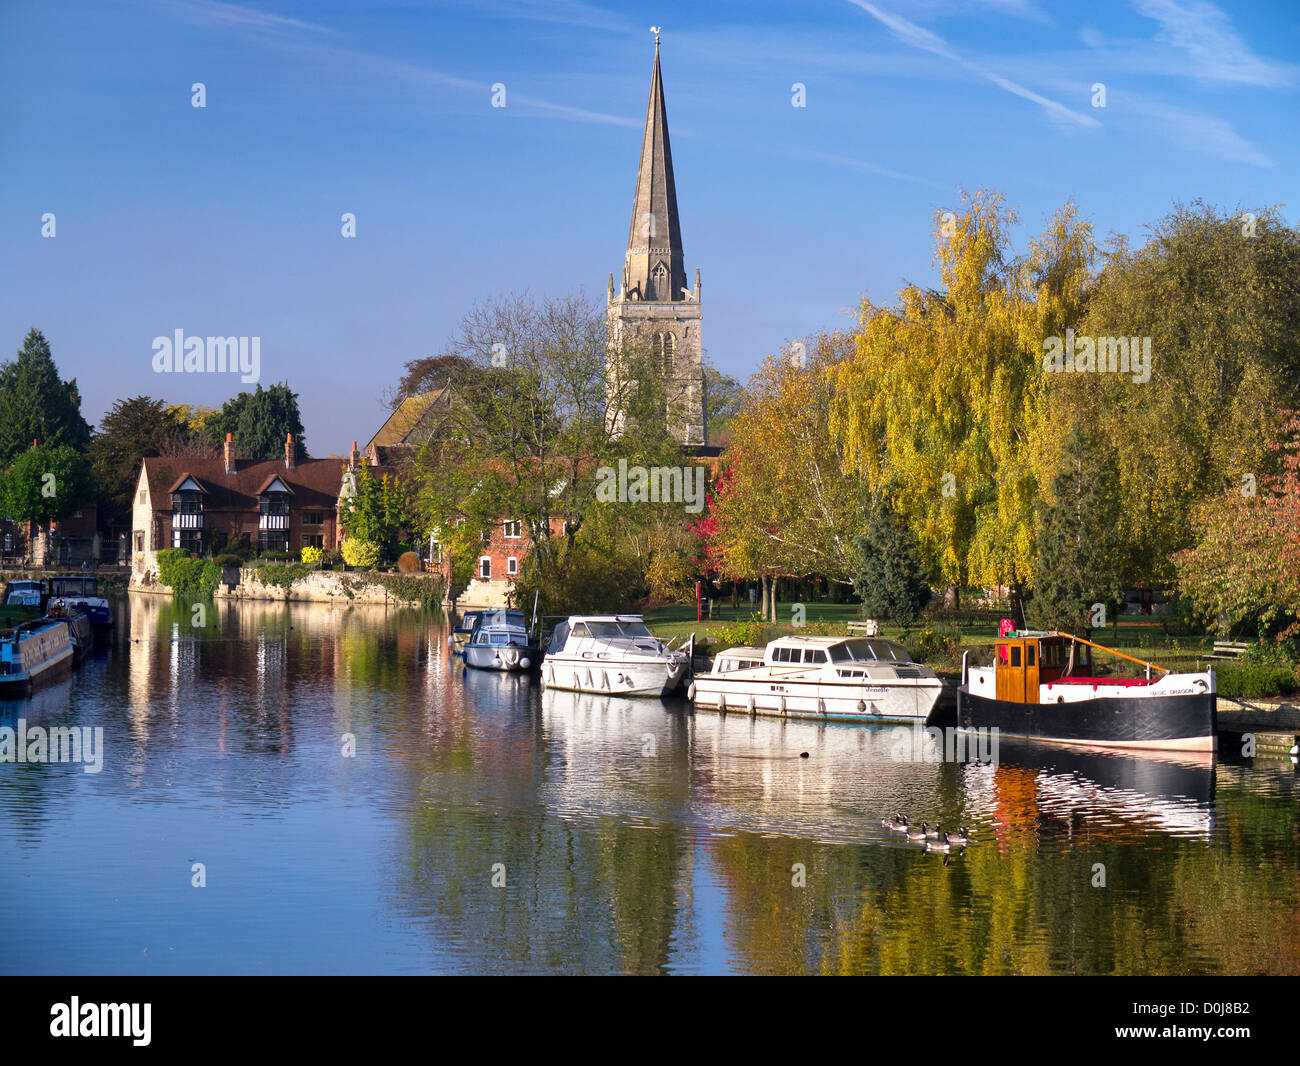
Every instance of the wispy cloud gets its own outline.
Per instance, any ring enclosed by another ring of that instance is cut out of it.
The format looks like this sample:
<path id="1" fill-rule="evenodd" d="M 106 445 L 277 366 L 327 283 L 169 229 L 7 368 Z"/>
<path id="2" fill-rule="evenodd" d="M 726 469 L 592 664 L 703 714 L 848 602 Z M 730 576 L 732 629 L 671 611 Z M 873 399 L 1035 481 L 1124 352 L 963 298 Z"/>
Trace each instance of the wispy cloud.
<path id="1" fill-rule="evenodd" d="M 1075 112 L 1066 106 L 1045 97 L 1008 78 L 999 75 L 980 64 L 960 56 L 938 35 L 902 17 L 885 11 L 866 0 L 848 0 L 854 5 L 866 12 L 886 27 L 905 43 L 955 63 L 1006 91 L 1038 105 L 1049 117 L 1065 123 L 1091 128 L 1099 128 L 1102 124 L 1091 116 Z"/>
<path id="2" fill-rule="evenodd" d="M 335 69 L 371 76 L 379 81 L 398 82 L 479 95 L 485 106 L 490 97 L 493 84 L 445 73 L 422 64 L 341 46 L 331 40 L 334 31 L 325 26 L 271 14 L 249 7 L 216 0 L 165 0 L 165 6 L 183 17 L 227 30 L 258 44 L 321 60 Z M 639 116 L 617 115 L 549 101 L 517 92 L 509 92 L 509 114 L 633 128 L 640 128 L 642 121 Z"/>
<path id="3" fill-rule="evenodd" d="M 786 154 L 812 161 L 848 167 L 896 180 L 950 192 L 950 187 L 929 179 L 905 173 L 854 158 L 837 154 L 817 151 L 791 151 Z"/>
<path id="4" fill-rule="evenodd" d="M 1175 0 L 1135 0 L 1135 6 L 1141 14 L 1159 22 L 1162 27 L 1155 38 L 1189 54 L 1194 65 L 1187 73 L 1199 79 L 1274 88 L 1289 86 L 1294 80 L 1288 68 L 1254 55 L 1233 28 L 1227 15 L 1212 3 L 1201 0 L 1181 4 Z"/>

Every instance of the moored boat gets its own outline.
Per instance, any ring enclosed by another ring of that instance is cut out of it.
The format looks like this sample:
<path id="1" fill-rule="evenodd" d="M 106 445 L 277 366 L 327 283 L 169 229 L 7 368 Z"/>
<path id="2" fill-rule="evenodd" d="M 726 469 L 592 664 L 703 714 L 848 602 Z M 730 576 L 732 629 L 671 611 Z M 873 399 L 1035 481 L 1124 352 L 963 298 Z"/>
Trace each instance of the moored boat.
<path id="1" fill-rule="evenodd" d="M 528 671 L 541 662 L 540 651 L 530 638 L 523 613 L 502 608 L 480 612 L 468 642 L 462 647 L 466 665 L 479 669 L 509 672 Z"/>
<path id="2" fill-rule="evenodd" d="M 64 574 L 51 577 L 49 584 L 49 602 L 60 601 L 65 610 L 80 610 L 87 616 L 96 636 L 105 636 L 113 627 L 113 616 L 106 598 L 100 595 L 97 577 L 92 574 Z"/>
<path id="3" fill-rule="evenodd" d="M 1212 668 L 1202 673 L 1176 674 L 1158 666 L 1059 631 L 1011 631 L 995 642 L 993 666 L 964 668 L 958 699 L 958 727 L 967 731 L 998 729 L 1000 735 L 1100 747 L 1214 752 L 1217 746 L 1216 675 Z M 1146 676 L 1138 679 L 1092 674 L 1094 649 L 1144 666 Z"/>
<path id="4" fill-rule="evenodd" d="M 73 664 L 75 655 L 66 619 L 46 616 L 21 624 L 8 633 L 0 634 L 0 698 L 23 698 L 37 688 L 66 674 Z"/>
<path id="5" fill-rule="evenodd" d="M 640 615 L 586 616 L 574 615 L 556 626 L 547 645 L 542 668 L 542 683 L 548 688 L 626 696 L 659 696 L 668 694 L 680 687 L 689 669 L 689 659 L 686 652 L 666 645 L 651 633 Z"/>
<path id="6" fill-rule="evenodd" d="M 463 613 L 459 618 L 448 637 L 448 643 L 456 654 L 462 653 L 464 646 L 469 640 L 472 635 L 475 625 L 483 612 L 476 610 L 471 610 Z"/>
<path id="7" fill-rule="evenodd" d="M 94 646 L 94 632 L 89 617 L 81 610 L 74 608 L 67 608 L 60 599 L 52 599 L 49 605 L 48 617 L 62 619 L 68 629 L 70 641 L 74 654 L 74 665 L 82 662 Z"/>
<path id="8" fill-rule="evenodd" d="M 901 645 L 879 638 L 802 636 L 797 634 L 771 641 L 762 652 L 755 648 L 733 648 L 716 655 L 711 671 L 696 676 L 687 692 L 697 708 L 791 717 L 808 717 L 848 721 L 926 721 L 942 693 L 942 683 L 932 669 L 913 661 Z"/>
<path id="9" fill-rule="evenodd" d="M 4 606 L 16 606 L 40 608 L 44 605 L 48 592 L 45 580 L 36 579 L 13 579 L 6 584 Z"/>

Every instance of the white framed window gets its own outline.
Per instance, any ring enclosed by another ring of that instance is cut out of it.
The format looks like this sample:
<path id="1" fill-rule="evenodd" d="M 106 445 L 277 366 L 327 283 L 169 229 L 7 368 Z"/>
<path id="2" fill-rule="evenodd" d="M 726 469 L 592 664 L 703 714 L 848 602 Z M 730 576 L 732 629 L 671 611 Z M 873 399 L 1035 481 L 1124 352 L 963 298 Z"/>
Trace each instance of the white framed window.
<path id="1" fill-rule="evenodd" d="M 522 535 L 522 524 L 521 520 L 508 520 L 504 522 L 504 537 L 507 539 L 520 539 Z"/>
<path id="2" fill-rule="evenodd" d="M 479 577 L 486 580 L 491 580 L 491 559 L 487 556 L 482 556 L 479 561 Z"/>
<path id="3" fill-rule="evenodd" d="M 507 573 L 510 575 L 517 575 L 518 571 L 518 562 L 516 557 L 510 556 L 507 560 Z"/>

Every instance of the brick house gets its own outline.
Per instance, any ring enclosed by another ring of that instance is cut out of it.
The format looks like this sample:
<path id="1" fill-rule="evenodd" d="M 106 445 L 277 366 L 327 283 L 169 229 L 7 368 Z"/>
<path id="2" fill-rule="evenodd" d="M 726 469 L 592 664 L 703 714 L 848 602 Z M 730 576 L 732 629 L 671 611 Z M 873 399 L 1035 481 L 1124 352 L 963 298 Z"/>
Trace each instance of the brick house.
<path id="1" fill-rule="evenodd" d="M 284 460 L 254 460 L 236 459 L 229 434 L 222 459 L 152 457 L 143 460 L 132 508 L 131 556 L 133 577 L 157 573 L 156 551 L 166 548 L 180 548 L 196 554 L 219 553 L 240 544 L 257 551 L 299 552 L 303 547 L 338 548 L 342 538 L 338 517 L 339 498 L 349 474 L 360 462 L 355 447 L 347 459 L 296 459 L 292 437 L 287 438 Z M 391 471 L 375 468 L 376 478 Z"/>

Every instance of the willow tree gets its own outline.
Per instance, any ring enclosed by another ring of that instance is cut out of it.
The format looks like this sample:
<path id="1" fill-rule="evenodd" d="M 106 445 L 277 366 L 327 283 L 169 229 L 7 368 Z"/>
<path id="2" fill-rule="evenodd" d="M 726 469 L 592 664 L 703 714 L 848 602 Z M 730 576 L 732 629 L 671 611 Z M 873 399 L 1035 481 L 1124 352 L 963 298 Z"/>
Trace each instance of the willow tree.
<path id="1" fill-rule="evenodd" d="M 1053 375 L 1053 422 L 1063 430 L 1075 421 L 1094 424 L 1114 451 L 1122 495 L 1121 538 L 1127 549 L 1127 580 L 1160 585 L 1174 580 L 1176 552 L 1193 544 L 1197 504 L 1239 487 L 1244 477 L 1262 484 L 1279 470 L 1277 453 L 1268 447 L 1288 411 L 1300 406 L 1300 364 L 1295 341 L 1300 334 L 1300 233 L 1267 209 L 1245 214 L 1218 211 L 1199 202 L 1178 208 L 1152 228 L 1151 237 L 1134 251 L 1121 243 L 1112 251 L 1077 330 L 1079 334 L 1100 339 L 1114 337 L 1151 346 L 1150 364 L 1138 372 Z"/>
<path id="2" fill-rule="evenodd" d="M 956 588 L 969 584 L 1022 584 L 1033 580 L 1035 501 L 1048 476 L 1036 453 L 1048 406 L 1041 355 L 1043 335 L 1076 318 L 1084 301 L 1094 249 L 1090 225 L 1079 220 L 1073 204 L 1066 204 L 1020 257 L 1010 253 L 1010 230 L 1019 220 L 1000 195 L 986 190 L 964 198 L 961 213 L 935 212 L 935 258 L 943 288 L 938 291 L 909 286 L 900 292 L 895 307 L 878 307 L 865 298 L 860 308 L 854 357 L 837 368 L 831 428 L 852 469 L 864 475 L 871 491 L 884 493 L 917 534 L 922 556 L 937 579 Z"/>

